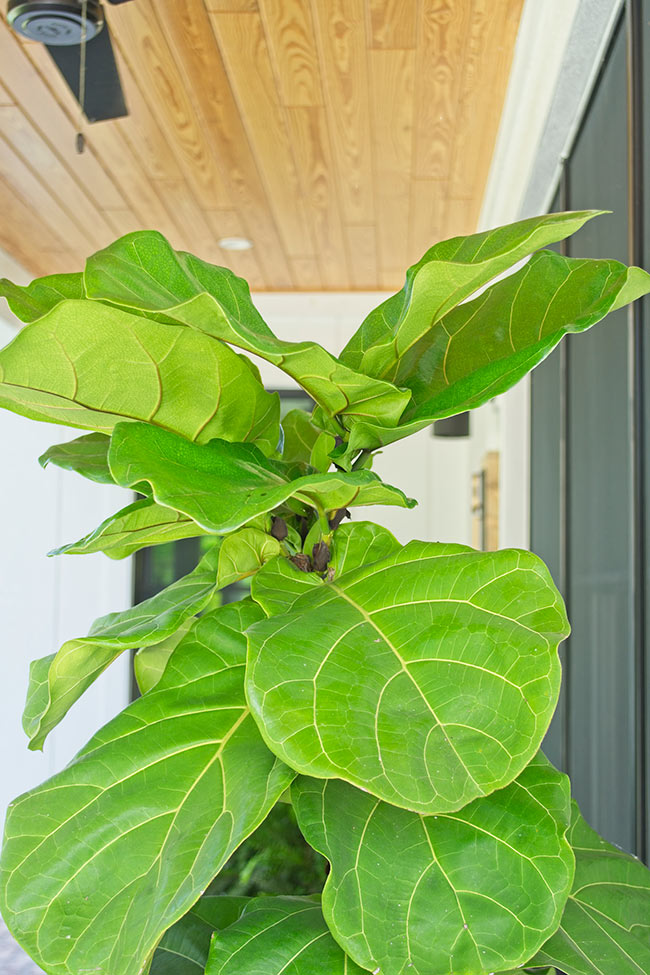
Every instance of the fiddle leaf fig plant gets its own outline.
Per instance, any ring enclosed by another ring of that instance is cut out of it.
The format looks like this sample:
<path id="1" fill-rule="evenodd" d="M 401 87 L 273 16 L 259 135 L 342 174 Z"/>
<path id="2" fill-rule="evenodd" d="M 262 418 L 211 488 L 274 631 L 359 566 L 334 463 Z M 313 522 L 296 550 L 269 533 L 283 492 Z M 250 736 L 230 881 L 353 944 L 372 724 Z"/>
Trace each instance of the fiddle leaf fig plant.
<path id="1" fill-rule="evenodd" d="M 349 519 L 356 506 L 416 504 L 371 471 L 373 453 L 443 417 L 475 408 L 516 383 L 568 333 L 585 330 L 614 310 L 650 292 L 650 274 L 614 261 L 568 259 L 543 248 L 572 234 L 598 211 L 549 215 L 437 244 L 407 273 L 405 287 L 370 314 L 338 357 L 310 339 L 294 344 L 277 338 L 262 319 L 242 278 L 173 248 L 156 232 L 131 233 L 90 258 L 83 273 L 45 277 L 25 287 L 0 281 L 0 292 L 25 326 L 0 354 L 0 405 L 30 418 L 87 431 L 46 451 L 40 461 L 125 490 L 125 506 L 81 539 L 64 542 L 53 554 L 70 556 L 98 551 L 117 559 L 170 540 L 201 536 L 203 556 L 194 571 L 138 606 L 100 618 L 88 632 L 32 664 L 24 721 L 31 748 L 39 748 L 87 688 L 124 650 L 131 650 L 141 696 L 93 736 L 64 770 L 10 804 L 0 862 L 0 910 L 13 935 L 48 975 L 348 975 L 556 975 L 646 975 L 650 970 L 650 871 L 593 833 L 572 801 L 569 779 L 549 763 L 541 748 L 561 690 L 558 646 L 570 632 L 563 601 L 543 563 L 525 550 L 489 552 L 427 540 L 401 544 L 380 524 Z M 280 802 L 290 802 L 305 842 L 330 862 L 324 889 L 250 897 L 222 895 L 210 887 L 230 856 Z M 247 351 L 284 370 L 315 401 L 312 413 L 293 409 L 281 423 L 278 396 L 265 391 Z M 219 606 L 222 588 L 249 578 L 250 596 Z"/>

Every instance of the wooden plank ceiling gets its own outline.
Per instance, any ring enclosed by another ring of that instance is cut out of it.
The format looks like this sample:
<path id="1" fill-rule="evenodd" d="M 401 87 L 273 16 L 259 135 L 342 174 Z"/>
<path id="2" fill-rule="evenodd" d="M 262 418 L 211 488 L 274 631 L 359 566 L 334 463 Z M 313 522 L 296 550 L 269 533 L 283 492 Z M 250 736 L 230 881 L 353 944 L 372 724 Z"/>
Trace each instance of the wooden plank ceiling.
<path id="1" fill-rule="evenodd" d="M 0 20 L 0 245 L 35 275 L 80 268 L 86 255 L 124 233 L 147 227 L 159 228 L 174 245 L 243 274 L 255 290 L 398 290 L 406 268 L 437 240 L 475 230 L 496 137 L 523 0 L 136 0 L 106 9 L 131 115 L 125 119 L 85 126 L 87 149 L 82 156 L 74 152 L 79 111 L 41 44 L 20 41 Z M 245 252 L 228 252 L 217 245 L 220 238 L 237 234 L 252 239 L 254 248 Z"/>

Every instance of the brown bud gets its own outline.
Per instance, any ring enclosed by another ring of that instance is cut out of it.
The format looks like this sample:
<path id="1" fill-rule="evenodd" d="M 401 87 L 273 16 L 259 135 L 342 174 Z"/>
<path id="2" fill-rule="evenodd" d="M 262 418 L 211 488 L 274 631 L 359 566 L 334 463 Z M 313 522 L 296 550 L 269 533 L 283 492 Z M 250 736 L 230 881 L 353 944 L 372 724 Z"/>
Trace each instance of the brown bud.
<path id="1" fill-rule="evenodd" d="M 311 571 L 311 559 L 304 553 L 298 553 L 295 555 L 290 557 L 290 561 L 301 571 L 307 573 Z"/>
<path id="2" fill-rule="evenodd" d="M 282 541 L 287 538 L 288 532 L 286 521 L 278 516 L 272 518 L 271 535 L 279 541 Z"/>
<path id="3" fill-rule="evenodd" d="M 328 565 L 331 555 L 329 546 L 325 542 L 321 541 L 314 546 L 312 555 L 314 570 L 318 572 L 324 572 Z"/>

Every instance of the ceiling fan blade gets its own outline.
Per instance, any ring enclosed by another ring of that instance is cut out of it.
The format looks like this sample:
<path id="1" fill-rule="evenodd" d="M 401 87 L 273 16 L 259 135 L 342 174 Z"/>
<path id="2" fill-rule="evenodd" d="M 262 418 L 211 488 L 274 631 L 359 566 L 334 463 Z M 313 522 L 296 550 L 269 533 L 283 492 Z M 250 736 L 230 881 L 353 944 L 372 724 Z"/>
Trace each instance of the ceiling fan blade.
<path id="1" fill-rule="evenodd" d="M 85 114 L 90 123 L 118 118 L 128 115 L 127 109 L 112 46 L 108 25 L 106 23 L 102 30 L 86 45 Z M 64 46 L 46 45 L 48 51 L 75 98 L 79 101 L 80 71 L 80 45 Z"/>

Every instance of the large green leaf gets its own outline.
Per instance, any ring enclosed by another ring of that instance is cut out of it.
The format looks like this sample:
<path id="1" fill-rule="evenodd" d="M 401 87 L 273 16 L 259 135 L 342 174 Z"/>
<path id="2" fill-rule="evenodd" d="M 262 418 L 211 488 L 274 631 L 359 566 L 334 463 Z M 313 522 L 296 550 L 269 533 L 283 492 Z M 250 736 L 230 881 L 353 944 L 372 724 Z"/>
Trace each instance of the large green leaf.
<path id="1" fill-rule="evenodd" d="M 126 236 L 89 258 L 84 274 L 85 288 L 89 297 L 157 318 L 162 321 L 184 324 L 260 356 L 292 376 L 330 415 L 343 413 L 350 417 L 374 417 L 378 422 L 395 425 L 410 397 L 408 391 L 398 389 L 390 383 L 371 378 L 340 362 L 315 342 L 292 343 L 278 339 L 268 327 L 253 304 L 247 283 L 227 269 L 209 264 L 186 252 L 174 251 L 162 235 L 153 231 L 140 231 Z"/>
<path id="2" fill-rule="evenodd" d="M 360 567 L 388 558 L 402 547 L 392 533 L 382 526 L 369 522 L 352 522 L 340 526 L 335 533 L 333 538 L 331 566 L 334 572 L 335 578 Z"/>
<path id="3" fill-rule="evenodd" d="M 290 467 L 266 458 L 253 444 L 234 444 L 216 439 L 205 445 L 193 444 L 182 438 L 146 424 L 127 423 L 117 425 L 111 440 L 109 462 L 112 473 L 118 483 L 127 488 L 143 480 L 150 483 L 155 501 L 193 518 L 205 531 L 222 534 L 234 530 L 258 515 L 271 510 L 292 498 L 304 504 L 332 510 L 353 505 L 388 504 L 410 507 L 416 504 L 396 488 L 384 485 L 376 475 L 366 471 L 308 475 L 290 480 Z"/>
<path id="4" fill-rule="evenodd" d="M 325 921 L 318 901 L 310 897 L 261 897 L 250 901 L 237 921 L 229 927 L 216 933 L 213 939 L 205 975 L 308 975 L 363 975 L 363 970 L 347 957 L 332 937 Z"/>
<path id="5" fill-rule="evenodd" d="M 127 419 L 145 421 L 203 443 L 216 436 L 234 441 L 255 440 L 267 454 L 276 448 L 279 436 L 279 397 L 265 392 L 249 360 L 204 333 L 154 322 L 102 303 L 68 299 L 25 328 L 0 353 L 0 405 L 30 418 L 110 433 L 118 421 Z"/>
<path id="6" fill-rule="evenodd" d="M 245 628 L 263 613 L 250 599 L 202 617 L 175 652 L 158 687 L 126 709 L 95 736 L 66 769 L 36 789 L 15 800 L 9 808 L 1 860 L 0 907 L 11 932 L 49 975 L 78 975 L 91 972 L 139 975 L 164 932 L 189 910 L 237 846 L 258 826 L 292 779 L 292 773 L 267 750 L 248 711 L 244 696 Z"/>
<path id="7" fill-rule="evenodd" d="M 264 610 L 267 616 L 271 616 L 288 612 L 293 606 L 297 599 L 306 592 L 322 586 L 322 579 L 317 573 L 300 571 L 287 557 L 279 557 L 268 562 L 254 577 L 251 584 L 251 596 Z"/>
<path id="8" fill-rule="evenodd" d="M 16 285 L 5 278 L 0 279 L 0 297 L 4 297 L 12 311 L 22 322 L 30 323 L 42 317 L 63 301 L 69 299 L 80 299 L 84 297 L 83 273 L 79 272 L 50 275 L 35 279 L 29 285 L 23 286 Z"/>
<path id="9" fill-rule="evenodd" d="M 507 390 L 539 363 L 566 334 L 584 331 L 613 311 L 650 291 L 650 275 L 638 268 L 629 268 L 615 261 L 570 259 L 550 251 L 540 251 L 522 269 L 483 292 L 480 296 L 449 311 L 403 354 L 396 366 L 395 383 L 410 388 L 413 394 L 412 406 L 404 413 L 398 430 L 387 431 L 379 424 L 361 423 L 354 428 L 350 446 L 378 446 L 417 431 L 436 419 L 478 407 L 489 399 Z"/>
<path id="10" fill-rule="evenodd" d="M 522 965 L 528 961 L 547 936 L 557 929 L 573 877 L 574 857 L 565 836 L 570 817 L 570 782 L 539 754 L 512 784 L 453 813 L 425 817 L 380 801 L 340 780 L 324 782 L 300 777 L 292 787 L 292 800 L 304 838 L 331 862 L 331 870 L 323 894 L 323 913 L 338 943 L 361 967 L 387 975 L 443 975 L 492 975 L 505 967 Z"/>
<path id="11" fill-rule="evenodd" d="M 106 434 L 92 433 L 73 440 L 52 446 L 39 457 L 39 462 L 44 469 L 50 463 L 65 470 L 76 472 L 89 479 L 102 484 L 115 484 L 108 465 L 108 450 L 110 439 Z"/>
<path id="12" fill-rule="evenodd" d="M 252 710 L 268 746 L 295 770 L 319 777 L 341 777 L 391 803 L 425 813 L 451 811 L 514 780 L 538 750 L 556 705 L 561 680 L 557 646 L 569 631 L 562 600 L 542 562 L 530 553 L 512 550 L 483 554 L 459 545 L 412 542 L 386 559 L 358 569 L 301 596 L 288 612 L 256 624 L 249 632 L 247 691 Z"/>
<path id="13" fill-rule="evenodd" d="M 49 555 L 72 554 L 85 554 L 101 552 L 114 559 L 122 559 L 145 547 L 207 534 L 196 522 L 171 508 L 156 504 L 153 500 L 146 498 L 135 501 L 108 518 L 91 532 L 76 542 L 68 543 L 51 551 Z"/>
<path id="14" fill-rule="evenodd" d="M 573 886 L 559 929 L 531 962 L 541 965 L 553 964 L 567 975 L 644 975 L 650 972 L 650 872 L 640 861 L 608 843 L 590 828 L 581 816 L 578 807 L 574 804 L 572 825 L 569 837 L 576 856 L 576 872 Z"/>
<path id="15" fill-rule="evenodd" d="M 217 586 L 217 569 L 219 550 L 218 544 L 208 552 L 192 572 L 155 595 L 130 609 L 99 618 L 92 626 L 88 636 L 67 641 L 57 653 L 33 662 L 30 669 L 30 681 L 23 721 L 25 732 L 30 737 L 30 749 L 41 749 L 48 734 L 62 719 L 73 704 L 109 665 L 126 650 L 160 643 L 176 631 L 185 620 L 193 616 L 206 606 Z"/>
<path id="16" fill-rule="evenodd" d="M 190 910 L 165 933 L 154 955 L 149 975 L 203 975 L 207 963 L 211 939 L 215 931 L 228 927 L 237 920 L 250 898 L 222 895 L 205 894 Z"/>
<path id="17" fill-rule="evenodd" d="M 341 361 L 369 375 L 393 380 L 398 375 L 400 359 L 449 312 L 474 292 L 536 250 L 569 236 L 602 211 L 591 211 L 548 214 L 472 235 L 441 241 L 428 250 L 418 263 L 407 270 L 405 284 L 402 290 L 384 302 L 370 313 L 341 354 Z"/>

